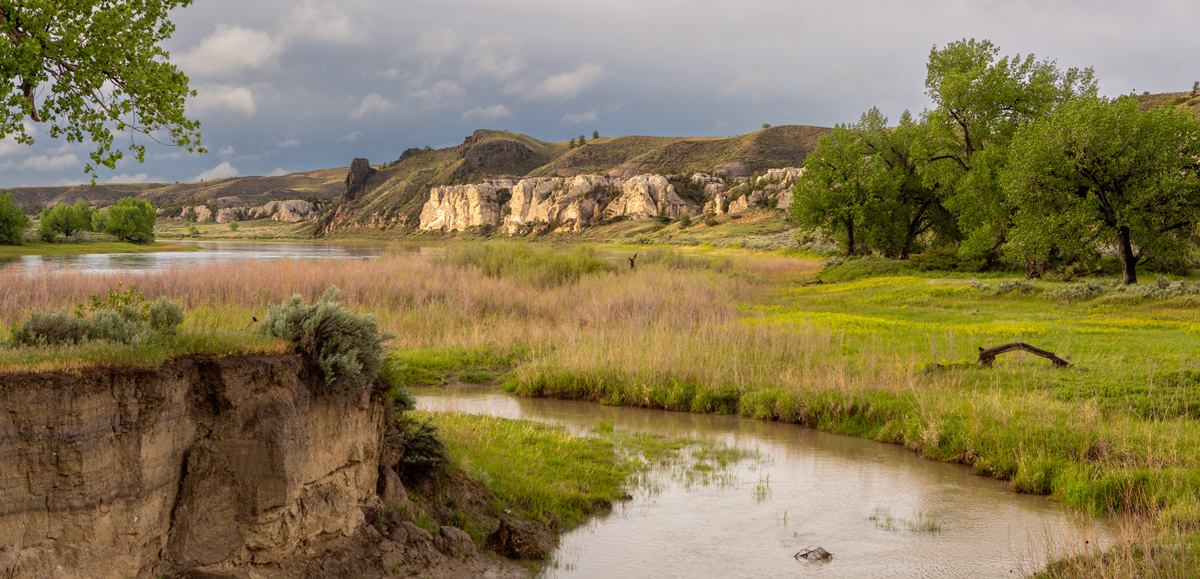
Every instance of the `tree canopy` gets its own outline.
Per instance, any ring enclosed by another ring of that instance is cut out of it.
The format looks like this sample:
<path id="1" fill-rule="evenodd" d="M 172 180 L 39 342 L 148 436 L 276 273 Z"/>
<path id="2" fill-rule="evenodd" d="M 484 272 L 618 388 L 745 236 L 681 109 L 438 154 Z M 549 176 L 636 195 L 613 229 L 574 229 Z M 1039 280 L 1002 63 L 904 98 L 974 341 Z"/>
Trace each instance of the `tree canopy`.
<path id="1" fill-rule="evenodd" d="M 929 146 L 927 129 L 906 111 L 897 127 L 889 129 L 886 117 L 873 107 L 854 125 L 839 125 L 828 135 L 820 139 L 818 147 L 807 157 L 805 174 L 799 179 L 792 214 L 802 226 L 835 230 L 845 242 L 848 255 L 860 250 L 878 250 L 890 257 L 905 257 L 918 247 L 918 238 L 928 232 L 944 237 L 954 234 L 953 220 L 942 205 L 937 184 L 927 182 L 923 173 Z"/>
<path id="2" fill-rule="evenodd" d="M 1035 55 L 998 57 L 1000 49 L 987 40 L 963 39 L 931 50 L 927 67 L 926 88 L 935 105 L 925 116 L 933 145 L 928 176 L 947 188 L 947 205 L 955 211 L 966 239 L 963 252 L 976 256 L 995 249 L 1003 242 L 1012 209 L 995 181 L 1007 158 L 1007 146 L 1019 128 L 1047 114 L 1056 107 L 1076 96 L 1096 93 L 1096 84 L 1092 70 L 1072 68 L 1064 72 L 1051 60 L 1036 60 Z"/>
<path id="3" fill-rule="evenodd" d="M 30 223 L 29 218 L 18 208 L 13 199 L 11 193 L 5 193 L 0 196 L 0 244 L 7 245 L 20 245 L 23 241 L 23 233 Z"/>
<path id="4" fill-rule="evenodd" d="M 1009 249 L 1027 259 L 1037 259 L 1056 249 L 1078 253 L 1095 252 L 1102 246 L 1117 248 L 1125 284 L 1137 283 L 1136 266 L 1140 262 L 1177 260 L 1184 256 L 1200 222 L 1200 120 L 1192 112 L 1165 107 L 1141 112 L 1135 99 L 1123 98 L 1112 101 L 1092 96 L 1072 100 L 1045 118 L 1034 122 L 1014 138 L 1009 164 L 1002 175 L 1005 191 L 1016 209 Z"/>
<path id="5" fill-rule="evenodd" d="M 181 146 L 190 152 L 201 151 L 199 123 L 184 116 L 185 98 L 191 95 L 187 77 L 168 61 L 160 43 L 171 35 L 175 27 L 167 18 L 170 9 L 189 5 L 192 0 L 75 0 L 66 4 L 58 0 L 0 0 L 0 95 L 5 105 L 0 111 L 0 132 L 30 146 L 35 141 L 24 126 L 28 121 L 49 123 L 51 138 L 63 137 L 69 142 L 91 142 L 94 149 L 85 168 L 95 179 L 97 166 L 114 168 L 125 152 L 114 146 L 115 137 L 125 132 L 140 133 L 155 141 Z M 144 160 L 144 146 L 130 138 L 128 148 L 140 162 Z"/>
<path id="6" fill-rule="evenodd" d="M 127 197 L 120 200 L 106 211 L 104 216 L 100 220 L 104 225 L 104 232 L 114 236 L 123 241 L 138 243 L 147 243 L 154 240 L 154 228 L 156 221 L 156 212 L 150 202 Z"/>

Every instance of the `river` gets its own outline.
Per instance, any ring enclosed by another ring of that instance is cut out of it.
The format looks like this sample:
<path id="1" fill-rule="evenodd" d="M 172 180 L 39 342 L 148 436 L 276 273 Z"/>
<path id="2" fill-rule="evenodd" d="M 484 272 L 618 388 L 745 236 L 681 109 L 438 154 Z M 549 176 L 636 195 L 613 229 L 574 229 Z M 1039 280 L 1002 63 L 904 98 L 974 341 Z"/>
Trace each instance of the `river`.
<path id="1" fill-rule="evenodd" d="M 258 242 L 175 240 L 178 245 L 198 246 L 200 250 L 136 253 L 107 253 L 72 255 L 34 255 L 0 258 L 0 272 L 24 272 L 47 268 L 69 268 L 79 271 L 96 273 L 116 270 L 149 272 L 230 260 L 268 260 L 289 258 L 310 259 L 341 259 L 345 258 L 368 259 L 378 257 L 388 248 L 401 251 L 422 251 L 420 247 L 399 245 L 278 242 Z"/>
<path id="2" fill-rule="evenodd" d="M 639 577 L 809 577 L 846 578 L 891 577 L 936 578 L 1022 577 L 1044 568 L 1049 556 L 1079 551 L 1109 542 L 1103 523 L 1088 519 L 1046 498 L 1014 493 L 1002 482 L 975 475 L 966 467 L 927 460 L 901 447 L 784 424 L 732 417 L 658 411 L 567 401 L 519 398 L 489 389 L 418 390 L 418 407 L 429 410 L 456 411 L 554 423 L 580 433 L 600 420 L 613 422 L 615 428 L 680 437 L 703 438 L 758 452 L 758 458 L 742 461 L 724 481 L 706 485 L 687 484 L 665 472 L 633 492 L 633 499 L 565 535 L 543 578 Z M 798 560 L 793 556 L 804 548 L 820 546 L 834 555 L 828 563 Z"/>

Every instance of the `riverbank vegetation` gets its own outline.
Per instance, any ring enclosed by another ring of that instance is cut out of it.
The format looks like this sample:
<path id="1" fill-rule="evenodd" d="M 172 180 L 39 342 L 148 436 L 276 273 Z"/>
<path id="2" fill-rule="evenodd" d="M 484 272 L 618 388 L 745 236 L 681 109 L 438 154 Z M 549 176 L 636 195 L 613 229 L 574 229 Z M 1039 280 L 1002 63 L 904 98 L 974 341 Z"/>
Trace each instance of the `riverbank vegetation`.
<path id="1" fill-rule="evenodd" d="M 376 314 L 381 329 L 397 334 L 383 372 L 401 385 L 498 380 L 517 393 L 686 411 L 726 413 L 787 422 L 904 445 L 933 459 L 969 464 L 977 473 L 1010 481 L 1015 491 L 1049 495 L 1081 511 L 1127 517 L 1133 531 L 1109 553 L 1131 552 L 1055 564 L 1054 576 L 1083 576 L 1132 561 L 1147 574 L 1181 568 L 1200 556 L 1200 393 L 1200 343 L 1193 339 L 1200 328 L 1195 281 L 1164 281 L 1131 291 L 1113 277 L 1070 282 L 1026 281 L 1003 275 L 942 274 L 914 269 L 875 269 L 862 259 L 831 267 L 814 283 L 821 261 L 778 254 L 723 250 L 678 251 L 648 247 L 558 251 L 551 247 L 462 245 L 434 258 L 398 252 L 374 260 L 231 262 L 153 274 L 46 272 L 0 279 L 0 320 L 12 324 L 34 308 L 64 307 L 75 296 L 102 294 L 119 281 L 135 284 L 147 299 L 170 298 L 188 311 L 175 342 L 180 348 L 287 350 L 286 344 L 253 333 L 254 319 L 296 292 L 314 301 L 332 284 L 342 289 L 342 302 L 352 310 Z M 10 350 L 0 352 L 0 368 L 77 367 L 111 358 L 124 363 L 154 363 L 143 352 L 115 344 L 87 363 L 68 361 L 95 346 Z M 1022 341 L 1070 357 L 1071 367 L 1060 369 L 1037 357 L 1007 353 L 990 370 L 973 365 L 977 348 Z M 626 257 L 639 253 L 632 271 Z"/>

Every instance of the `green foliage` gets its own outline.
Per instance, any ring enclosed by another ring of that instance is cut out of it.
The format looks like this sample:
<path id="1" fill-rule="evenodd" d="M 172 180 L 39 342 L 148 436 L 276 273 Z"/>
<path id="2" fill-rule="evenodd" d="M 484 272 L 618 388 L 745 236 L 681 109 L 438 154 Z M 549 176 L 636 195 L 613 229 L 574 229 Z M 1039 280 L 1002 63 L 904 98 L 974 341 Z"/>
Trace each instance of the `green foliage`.
<path id="1" fill-rule="evenodd" d="M 1106 289 L 1104 285 L 1094 281 L 1084 281 L 1075 283 L 1049 293 L 1046 297 L 1061 302 L 1068 303 L 1093 299 L 1105 293 Z"/>
<path id="2" fill-rule="evenodd" d="M 41 211 L 39 220 L 38 235 L 44 241 L 50 242 L 60 233 L 68 238 L 80 232 L 92 230 L 92 210 L 89 203 L 85 200 L 79 200 L 75 205 L 58 205 L 51 208 L 46 208 Z"/>
<path id="3" fill-rule="evenodd" d="M 837 234 L 848 255 L 876 250 L 889 257 L 902 258 L 919 248 L 917 240 L 928 233 L 953 241 L 958 236 L 953 220 L 942 204 L 937 186 L 928 184 L 924 176 L 925 164 L 921 157 L 929 148 L 927 128 L 913 120 L 906 110 L 897 128 L 887 128 L 887 119 L 873 107 L 855 125 L 838 125 L 830 135 L 822 137 L 817 148 L 805 162 L 806 172 L 794 186 L 793 216 L 802 228 Z"/>
<path id="4" fill-rule="evenodd" d="M 449 461 L 447 448 L 430 418 L 418 420 L 406 415 L 400 415 L 393 420 L 386 435 L 388 443 L 396 445 L 402 450 L 398 473 L 407 485 L 421 484 L 437 478 L 446 471 Z"/>
<path id="5" fill-rule="evenodd" d="M 594 130 L 592 136 L 593 140 L 601 138 L 600 137 L 599 132 Z"/>
<path id="6" fill-rule="evenodd" d="M 186 76 L 170 63 L 160 44 L 175 30 L 168 18 L 170 10 L 189 5 L 192 0 L 150 0 L 135 2 L 112 0 L 83 0 L 66 4 L 49 0 L 31 0 L 7 4 L 0 14 L 0 66 L 0 94 L 5 106 L 0 108 L 0 134 L 12 136 L 21 144 L 32 145 L 35 139 L 26 128 L 26 120 L 50 123 L 49 138 L 62 138 L 75 143 L 92 142 L 94 149 L 84 170 L 95 178 L 98 165 L 114 168 L 125 152 L 112 149 L 115 138 L 125 133 L 155 134 L 155 139 L 184 147 L 190 152 L 199 150 L 199 123 L 184 117 L 185 98 L 192 95 Z M 128 147 L 140 162 L 144 159 L 144 147 L 131 139 Z"/>
<path id="7" fill-rule="evenodd" d="M 184 318 L 183 308 L 165 298 L 160 298 L 151 304 L 146 304 L 145 300 L 134 286 L 124 291 L 119 283 L 104 296 L 91 295 L 87 302 L 76 298 L 74 310 L 33 311 L 24 323 L 13 327 L 10 338 L 10 346 L 52 346 L 78 344 L 88 341 L 104 341 L 125 344 L 144 342 L 157 335 L 174 335 Z"/>
<path id="8" fill-rule="evenodd" d="M 680 229 L 685 229 L 691 225 L 691 220 L 690 216 L 685 214 L 679 218 L 678 222 Z"/>
<path id="9" fill-rule="evenodd" d="M 1071 100 L 1056 111 L 1019 132 L 1013 142 L 1010 163 L 1002 173 L 1006 193 L 1016 209 L 1007 252 L 1029 259 L 1043 258 L 1056 248 L 1073 253 L 1093 252 L 1102 247 L 1117 247 L 1126 284 L 1137 283 L 1136 265 L 1142 261 L 1175 260 L 1188 253 L 1200 215 L 1200 119 L 1190 112 L 1163 107 L 1141 112 L 1135 99 L 1106 100 L 1095 96 Z"/>
<path id="10" fill-rule="evenodd" d="M 150 304 L 146 311 L 146 317 L 150 328 L 156 331 L 172 335 L 176 333 L 178 328 L 184 319 L 184 313 L 181 306 L 163 297 Z"/>
<path id="11" fill-rule="evenodd" d="M 1052 60 L 1037 61 L 1033 55 L 997 58 L 1000 49 L 987 40 L 964 39 L 931 50 L 927 69 L 926 88 L 935 105 L 925 116 L 933 146 L 929 152 L 931 165 L 926 178 L 947 189 L 947 207 L 953 211 L 966 238 L 961 251 L 966 257 L 980 257 L 1003 241 L 1009 225 L 1011 205 L 997 184 L 997 175 L 1007 161 L 1007 145 L 1020 127 L 1048 113 L 1057 106 L 1076 96 L 1094 94 L 1097 87 L 1091 69 L 1069 69 L 1063 73 Z"/>
<path id="12" fill-rule="evenodd" d="M 188 235 L 192 237 L 198 237 L 200 234 L 199 230 L 193 225 L 189 225 L 187 231 Z"/>
<path id="13" fill-rule="evenodd" d="M 91 217 L 91 231 L 98 232 L 105 232 L 108 224 L 108 211 L 106 210 L 93 210 Z"/>
<path id="14" fill-rule="evenodd" d="M 104 227 L 104 232 L 114 236 L 120 240 L 136 243 L 146 243 L 154 241 L 154 228 L 157 216 L 154 207 L 147 201 L 128 197 L 120 200 L 107 210 Z"/>
<path id="15" fill-rule="evenodd" d="M 23 243 L 23 233 L 30 223 L 28 216 L 16 206 L 11 193 L 0 194 L 0 245 L 19 245 Z"/>
<path id="16" fill-rule="evenodd" d="M 312 305 L 304 304 L 302 295 L 294 295 L 289 301 L 271 307 L 259 327 L 260 333 L 292 342 L 294 349 L 319 370 L 327 385 L 346 391 L 367 386 L 373 382 L 382 368 L 385 354 L 383 343 L 394 336 L 379 332 L 376 318 L 372 315 L 357 315 L 343 308 L 338 301 L 340 290 L 331 285 L 316 303 Z"/>
<path id="17" fill-rule="evenodd" d="M 234 231 L 235 232 L 237 231 L 239 226 L 237 222 L 231 222 L 230 221 L 229 226 L 230 231 Z"/>

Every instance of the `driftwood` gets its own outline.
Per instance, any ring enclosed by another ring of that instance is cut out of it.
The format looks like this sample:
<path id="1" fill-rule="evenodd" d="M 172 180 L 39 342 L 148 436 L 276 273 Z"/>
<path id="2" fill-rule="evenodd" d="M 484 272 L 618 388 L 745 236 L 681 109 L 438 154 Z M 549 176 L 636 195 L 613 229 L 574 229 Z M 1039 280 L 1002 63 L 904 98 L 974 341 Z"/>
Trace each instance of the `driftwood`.
<path id="1" fill-rule="evenodd" d="M 1070 363 L 1051 352 L 1037 348 L 1028 344 L 1019 342 L 1016 342 L 990 348 L 984 348 L 980 347 L 977 362 L 980 365 L 991 368 L 997 355 L 1008 352 L 1015 351 L 1023 351 L 1037 355 L 1046 358 L 1052 362 L 1055 367 L 1069 367 Z"/>
<path id="2" fill-rule="evenodd" d="M 638 253 L 635 252 L 634 256 L 627 258 L 629 259 L 630 269 L 632 272 L 635 268 L 635 261 L 637 257 Z"/>

